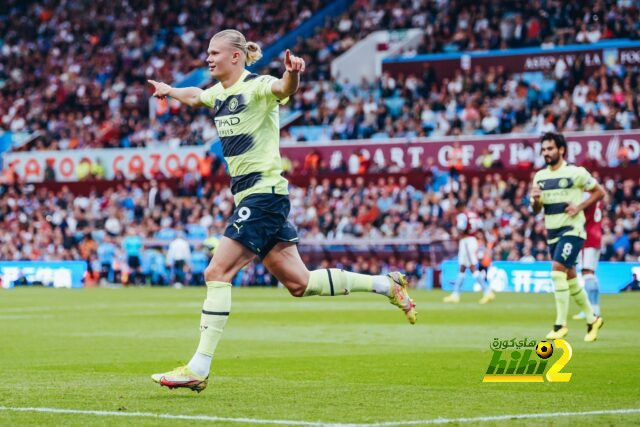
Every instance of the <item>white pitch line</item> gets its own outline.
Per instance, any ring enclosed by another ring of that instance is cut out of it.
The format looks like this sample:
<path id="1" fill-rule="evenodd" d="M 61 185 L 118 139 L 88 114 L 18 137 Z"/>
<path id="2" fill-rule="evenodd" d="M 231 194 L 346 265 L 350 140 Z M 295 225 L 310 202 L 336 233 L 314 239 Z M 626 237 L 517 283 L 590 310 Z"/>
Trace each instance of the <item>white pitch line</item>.
<path id="1" fill-rule="evenodd" d="M 593 415 L 626 414 L 640 414 L 640 408 L 631 408 L 629 409 L 597 410 L 591 411 L 562 412 L 530 414 L 516 414 L 493 416 L 486 416 L 462 418 L 441 418 L 426 420 L 405 421 L 391 422 L 384 422 L 364 424 L 358 424 L 358 426 L 376 427 L 406 425 L 424 425 L 435 424 L 458 423 L 474 423 L 481 422 L 504 421 L 522 419 L 551 418 L 556 417 L 584 416 Z"/>
<path id="2" fill-rule="evenodd" d="M 81 410 L 57 408 L 37 407 L 6 407 L 0 406 L 0 411 L 33 412 L 72 414 L 103 416 L 128 417 L 149 417 L 167 419 L 189 420 L 210 421 L 222 421 L 242 423 L 267 424 L 292 425 L 323 426 L 328 425 L 327 423 L 286 420 L 273 420 L 246 418 L 234 418 L 213 416 L 201 415 L 162 414 L 146 412 L 123 412 L 111 411 L 89 410 Z"/>
<path id="3" fill-rule="evenodd" d="M 640 414 L 640 408 L 585 411 L 529 414 L 517 414 L 460 418 L 441 418 L 421 420 L 397 421 L 370 423 L 351 423 L 347 424 L 339 423 L 286 420 L 277 420 L 246 418 L 238 418 L 198 415 L 161 414 L 145 412 L 125 412 L 90 410 L 83 410 L 40 407 L 8 407 L 0 406 L 0 411 L 29 412 L 72 414 L 103 416 L 130 417 L 146 417 L 166 419 L 201 421 L 222 421 L 240 423 L 287 425 L 322 426 L 347 427 L 378 427 L 404 425 L 421 425 L 455 423 L 470 423 L 527 419 L 562 417 L 597 415 Z"/>

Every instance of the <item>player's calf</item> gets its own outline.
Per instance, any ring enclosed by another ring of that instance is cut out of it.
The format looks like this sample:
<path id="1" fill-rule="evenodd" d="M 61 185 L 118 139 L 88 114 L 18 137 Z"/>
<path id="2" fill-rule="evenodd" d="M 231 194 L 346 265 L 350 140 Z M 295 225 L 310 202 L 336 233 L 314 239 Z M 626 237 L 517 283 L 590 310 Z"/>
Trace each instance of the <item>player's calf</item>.
<path id="1" fill-rule="evenodd" d="M 309 281 L 302 296 L 311 296 L 315 295 L 328 296 L 348 295 L 352 292 L 371 292 L 387 296 L 392 304 L 402 309 L 410 322 L 415 324 L 417 312 L 414 303 L 407 293 L 408 283 L 403 273 L 395 272 L 385 275 L 378 275 L 374 276 L 355 273 L 339 269 L 312 270 L 309 274 Z"/>
<path id="2" fill-rule="evenodd" d="M 460 294 L 462 286 L 465 276 L 465 266 L 461 266 L 460 271 L 457 276 L 455 281 L 453 284 L 453 289 L 452 293 L 444 298 L 442 302 L 449 303 L 460 303 Z"/>
<path id="3" fill-rule="evenodd" d="M 596 276 L 591 272 L 589 272 L 583 275 L 585 286 L 585 290 L 587 294 L 590 303 L 593 309 L 595 315 L 600 315 L 600 305 L 599 288 Z"/>
<path id="4" fill-rule="evenodd" d="M 334 268 L 326 269 L 316 270 L 309 272 L 309 280 L 305 288 L 303 296 L 310 296 L 314 295 L 329 296 L 347 295 L 352 292 L 372 292 L 388 296 L 391 296 L 391 284 L 387 276 L 379 275 L 375 276 L 356 273 Z"/>

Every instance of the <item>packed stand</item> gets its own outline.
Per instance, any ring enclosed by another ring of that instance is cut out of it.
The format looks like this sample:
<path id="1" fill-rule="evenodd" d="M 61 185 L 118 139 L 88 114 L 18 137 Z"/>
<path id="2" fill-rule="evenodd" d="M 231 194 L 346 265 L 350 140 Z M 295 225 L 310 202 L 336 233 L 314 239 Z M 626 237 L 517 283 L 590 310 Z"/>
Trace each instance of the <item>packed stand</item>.
<path id="1" fill-rule="evenodd" d="M 425 26 L 425 34 L 422 42 L 418 49 L 418 53 L 429 53 L 502 49 L 535 46 L 551 47 L 579 43 L 594 43 L 601 40 L 617 38 L 640 39 L 640 28 L 637 24 L 638 18 L 638 2 L 609 0 L 604 1 L 518 0 L 505 2 L 466 2 L 462 1 L 440 2 L 441 8 L 436 11 L 426 13 L 418 18 Z"/>
<path id="2" fill-rule="evenodd" d="M 385 75 L 375 86 L 340 85 L 330 80 L 330 61 L 376 29 L 425 28 L 425 39 L 415 53 L 419 53 L 591 42 L 614 37 L 638 38 L 638 11 L 635 2 L 579 2 L 547 1 L 540 2 L 374 1 L 358 0 L 342 15 L 329 18 L 314 36 L 300 40 L 294 50 L 308 61 L 305 80 L 309 82 L 294 99 L 291 109 L 304 113 L 297 125 L 318 128 L 311 134 L 318 139 L 348 139 L 368 137 L 404 137 L 479 133 L 484 134 L 557 130 L 596 130 L 634 127 L 638 125 L 637 74 L 634 70 L 603 71 L 587 79 L 580 63 L 555 71 L 544 78 L 546 86 L 495 69 L 461 74 L 448 81 L 437 83 L 433 74 L 410 77 L 401 83 Z M 303 22 L 324 5 L 318 0 L 307 2 L 288 0 L 253 3 L 244 0 L 232 2 L 195 1 L 145 2 L 133 8 L 126 2 L 27 3 L 11 0 L 0 13 L 0 128 L 35 136 L 13 145 L 15 150 L 123 147 L 201 145 L 218 137 L 206 110 L 182 109 L 176 101 L 160 101 L 152 106 L 156 118 L 151 120 L 147 77 L 174 83 L 193 69 L 203 67 L 208 38 L 222 27 L 234 27 L 265 46 Z M 284 141 L 309 139 L 309 131 L 298 134 L 283 131 Z M 277 75 L 282 72 L 280 61 L 276 61 L 264 71 Z"/>
<path id="3" fill-rule="evenodd" d="M 292 142 L 309 139 L 309 131 L 314 130 L 313 140 L 336 140 L 370 138 L 400 138 L 433 137 L 453 135 L 484 135 L 514 133 L 539 135 L 545 132 L 593 131 L 640 128 L 640 69 L 620 67 L 611 71 L 603 66 L 590 76 L 586 75 L 584 62 L 577 60 L 571 65 L 558 66 L 545 76 L 542 72 L 519 75 L 506 73 L 501 67 L 493 67 L 485 72 L 479 69 L 464 72 L 460 69 L 452 79 L 438 80 L 430 69 L 421 76 L 410 75 L 402 82 L 386 74 L 374 84 L 362 83 L 358 84 L 330 82 L 304 83 L 294 100 L 293 108 L 303 113 L 292 129 L 283 131 L 283 141 Z"/>
<path id="4" fill-rule="evenodd" d="M 330 78 L 330 62 L 372 31 L 379 29 L 425 28 L 424 38 L 417 50 L 405 54 L 501 49 L 529 46 L 549 47 L 575 43 L 589 43 L 612 38 L 640 38 L 639 12 L 636 2 L 596 1 L 572 2 L 554 1 L 469 2 L 405 1 L 356 1 L 347 13 L 334 18 L 314 36 L 300 41 L 295 49 L 308 62 L 306 82 L 294 99 L 292 109 L 303 114 L 292 129 L 283 131 L 283 140 L 289 143 L 308 140 L 321 141 L 368 138 L 406 138 L 455 135 L 526 133 L 538 135 L 548 131 L 590 131 L 640 128 L 640 75 L 637 68 L 603 68 L 587 77 L 584 62 L 578 58 L 572 65 L 559 60 L 549 73 L 509 74 L 499 67 L 458 72 L 452 79 L 439 79 L 431 69 L 421 75 L 411 75 L 402 81 L 385 74 L 374 84 L 363 82 L 339 83 Z"/>
<path id="5" fill-rule="evenodd" d="M 146 0 L 139 2 L 93 0 L 62 2 L 49 1 L 31 2 L 8 0 L 0 10 L 0 129 L 39 135 L 16 149 L 59 149 L 144 146 L 153 140 L 170 147 L 202 144 L 217 136 L 204 111 L 187 111 L 172 103 L 158 103 L 157 120 L 150 120 L 148 78 L 170 82 L 179 80 L 191 71 L 204 65 L 209 40 L 214 32 L 227 28 L 235 28 L 243 32 L 248 39 L 267 45 L 296 27 L 323 5 L 321 1 L 275 0 L 267 2 L 253 2 L 246 0 L 174 0 L 161 2 Z M 173 114 L 161 114 L 166 110 Z"/>
<path id="6" fill-rule="evenodd" d="M 292 219 L 304 237 L 321 242 L 327 239 L 358 237 L 376 239 L 391 237 L 408 239 L 443 240 L 455 239 L 457 232 L 453 224 L 456 203 L 460 200 L 466 202 L 467 208 L 477 212 L 480 218 L 484 247 L 491 246 L 493 260 L 528 261 L 549 259 L 542 214 L 537 216 L 532 213 L 528 196 L 529 183 L 510 176 L 504 179 L 497 173 L 489 173 L 481 180 L 478 176 L 468 181 L 464 175 L 455 176 L 431 163 L 424 189 L 412 187 L 402 176 L 397 183 L 393 177 L 365 185 L 361 177 L 349 182 L 338 180 L 332 185 L 326 180 L 307 189 L 297 188 L 292 191 Z M 640 178 L 636 181 L 607 177 L 602 183 L 610 196 L 604 205 L 602 251 L 602 260 L 640 262 Z"/>
<path id="7" fill-rule="evenodd" d="M 334 17 L 313 36 L 299 41 L 295 49 L 308 63 L 307 72 L 311 80 L 330 80 L 330 62 L 371 33 L 379 29 L 392 30 L 415 28 L 424 29 L 423 39 L 416 50 L 404 54 L 428 54 L 433 53 L 501 49 L 534 46 L 550 47 L 578 43 L 593 43 L 603 39 L 623 38 L 640 39 L 639 15 L 637 2 L 608 0 L 604 1 L 523 0 L 498 2 L 486 0 L 475 1 L 399 0 L 356 0 L 345 14 Z"/>
<path id="8" fill-rule="evenodd" d="M 0 260 L 87 260 L 91 268 L 90 280 L 163 283 L 202 283 L 204 270 L 233 210 L 233 198 L 228 187 L 207 182 L 194 188 L 173 190 L 164 183 L 150 181 L 141 185 L 121 184 L 100 194 L 93 192 L 88 196 L 73 196 L 66 187 L 57 193 L 41 188 L 36 190 L 24 185 L 4 186 L 0 201 Z M 527 182 L 490 173 L 481 181 L 478 177 L 468 180 L 433 166 L 427 171 L 425 184 L 420 187 L 411 186 L 405 178 L 386 177 L 369 183 L 358 177 L 319 182 L 312 178 L 308 187 L 292 187 L 290 220 L 294 223 L 305 246 L 339 244 L 340 240 L 362 238 L 374 242 L 386 238 L 418 240 L 423 243 L 456 239 L 454 222 L 456 201 L 462 200 L 480 215 L 486 246 L 492 245 L 493 259 L 530 261 L 548 259 L 542 217 L 531 214 Z M 614 177 L 603 180 L 610 197 L 605 206 L 602 260 L 640 262 L 640 181 L 624 180 Z M 383 272 L 402 264 L 405 270 L 415 271 L 414 277 L 421 277 L 422 264 L 368 256 L 355 261 L 350 257 L 339 260 L 345 268 Z M 271 284 L 274 280 L 260 264 L 255 264 L 235 278 L 236 284 Z"/>

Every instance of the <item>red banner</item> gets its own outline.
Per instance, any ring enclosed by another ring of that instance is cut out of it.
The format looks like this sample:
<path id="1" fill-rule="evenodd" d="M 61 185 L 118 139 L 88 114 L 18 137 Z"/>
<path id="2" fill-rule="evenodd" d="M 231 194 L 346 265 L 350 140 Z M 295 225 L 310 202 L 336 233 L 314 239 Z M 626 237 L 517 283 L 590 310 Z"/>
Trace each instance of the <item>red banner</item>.
<path id="1" fill-rule="evenodd" d="M 425 169 L 429 158 L 433 158 L 434 163 L 442 167 L 449 166 L 454 149 L 459 148 L 462 155 L 463 166 L 468 169 L 479 169 L 478 158 L 488 151 L 493 157 L 494 162 L 500 163 L 505 167 L 514 167 L 531 155 L 532 148 L 536 167 L 542 167 L 545 163 L 539 154 L 540 148 L 539 137 L 529 136 L 485 136 L 487 137 L 451 138 L 439 140 L 428 139 L 411 141 L 398 140 L 382 142 L 368 140 L 331 142 L 324 144 L 306 144 L 302 146 L 281 147 L 282 155 L 295 162 L 304 163 L 305 156 L 314 150 L 318 151 L 324 163 L 331 169 L 335 170 L 353 154 L 362 151 L 365 157 L 371 160 L 372 165 L 390 171 L 407 171 L 413 169 Z M 617 157 L 621 147 L 625 147 L 629 160 L 634 161 L 640 157 L 640 130 L 630 131 L 587 133 L 565 133 L 568 145 L 567 160 L 571 163 L 581 164 L 590 159 L 595 159 L 604 165 L 617 166 Z"/>
<path id="2" fill-rule="evenodd" d="M 87 162 L 91 165 L 101 162 L 104 169 L 105 178 L 112 179 L 120 172 L 127 178 L 132 179 L 140 175 L 151 178 L 157 170 L 167 177 L 175 176 L 183 168 L 193 171 L 198 169 L 199 162 L 209 147 L 201 146 L 192 146 L 173 149 L 164 147 L 158 148 L 97 149 L 50 151 L 11 152 L 4 155 L 4 167 L 12 166 L 20 178 L 30 182 L 43 182 L 46 166 L 51 164 L 57 181 L 76 181 L 78 177 L 78 169 L 82 162 Z"/>
<path id="3" fill-rule="evenodd" d="M 435 139 L 374 141 L 370 140 L 346 141 L 336 141 L 320 144 L 307 144 L 281 147 L 282 156 L 303 165 L 305 157 L 315 150 L 319 153 L 324 164 L 331 170 L 340 170 L 353 154 L 360 153 L 369 160 L 372 167 L 368 170 L 387 173 L 405 173 L 411 170 L 426 170 L 430 157 L 440 168 L 449 166 L 454 150 L 459 150 L 463 166 L 469 171 L 481 169 L 478 158 L 484 154 L 490 153 L 495 163 L 511 169 L 524 161 L 533 157 L 536 169 L 543 166 L 543 160 L 539 154 L 540 149 L 539 138 L 534 136 L 505 136 L 468 137 Z M 88 161 L 92 164 L 99 159 L 104 163 L 106 179 L 112 179 L 116 172 L 122 171 L 126 178 L 134 178 L 140 173 L 149 178 L 157 167 L 167 177 L 174 176 L 174 171 L 183 167 L 194 171 L 207 148 L 201 147 L 181 147 L 177 149 L 112 149 L 26 152 L 5 154 L 5 166 L 13 165 L 19 176 L 29 182 L 42 182 L 47 162 L 53 166 L 57 180 L 69 182 L 77 180 L 77 167 L 83 161 Z M 579 164 L 594 158 L 603 166 L 616 166 L 619 153 L 623 150 L 630 161 L 637 161 L 640 156 L 640 130 L 590 133 L 571 133 L 565 134 L 568 143 L 567 158 L 569 162 Z"/>

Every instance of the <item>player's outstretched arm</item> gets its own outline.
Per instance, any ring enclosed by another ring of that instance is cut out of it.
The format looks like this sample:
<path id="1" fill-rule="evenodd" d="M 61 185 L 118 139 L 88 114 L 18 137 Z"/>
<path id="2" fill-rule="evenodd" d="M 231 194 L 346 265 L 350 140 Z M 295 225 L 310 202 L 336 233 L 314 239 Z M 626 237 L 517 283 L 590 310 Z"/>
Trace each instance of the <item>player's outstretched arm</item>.
<path id="1" fill-rule="evenodd" d="M 272 86 L 272 91 L 278 98 L 283 99 L 293 94 L 297 91 L 300 81 L 300 73 L 304 72 L 305 68 L 305 62 L 302 58 L 295 56 L 287 49 L 285 53 L 284 63 L 285 67 L 285 71 L 282 78 L 274 82 Z"/>
<path id="2" fill-rule="evenodd" d="M 149 83 L 153 85 L 155 90 L 152 96 L 162 99 L 168 96 L 176 99 L 186 105 L 193 107 L 199 107 L 204 106 L 200 99 L 200 94 L 204 91 L 198 87 L 174 88 L 167 84 L 162 82 L 158 82 L 154 80 L 148 80 Z"/>

